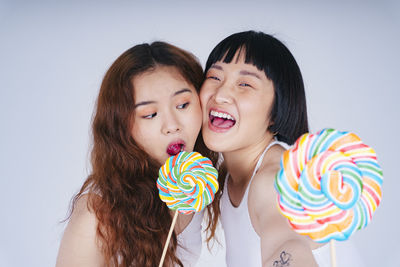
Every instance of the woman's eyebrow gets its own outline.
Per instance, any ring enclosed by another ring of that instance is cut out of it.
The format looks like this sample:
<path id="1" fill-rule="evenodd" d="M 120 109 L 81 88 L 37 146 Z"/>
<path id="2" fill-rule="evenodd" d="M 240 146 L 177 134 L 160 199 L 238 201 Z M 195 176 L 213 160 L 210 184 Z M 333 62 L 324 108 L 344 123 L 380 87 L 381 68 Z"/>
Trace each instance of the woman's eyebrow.
<path id="1" fill-rule="evenodd" d="M 187 88 L 183 88 L 185 89 L 182 89 L 178 91 L 177 91 L 172 95 L 174 96 L 187 92 L 191 93 L 193 92 L 189 89 Z"/>
<path id="2" fill-rule="evenodd" d="M 157 102 L 155 101 L 143 101 L 141 102 L 140 102 L 136 104 L 135 105 L 134 107 L 135 109 L 140 106 L 144 105 L 153 104 Z"/>
<path id="3" fill-rule="evenodd" d="M 261 78 L 257 73 L 244 70 L 243 70 L 239 72 L 239 74 L 244 75 L 248 75 L 253 76 L 261 80 Z"/>
<path id="4" fill-rule="evenodd" d="M 137 103 L 134 107 L 135 109 L 140 106 L 151 104 L 154 104 L 158 102 L 156 101 L 144 101 Z M 192 91 L 191 90 L 187 88 L 182 88 L 184 89 L 179 90 L 174 93 L 173 93 L 172 97 L 173 97 L 186 92 L 192 93 Z"/>
<path id="5" fill-rule="evenodd" d="M 212 64 L 210 67 L 210 70 L 212 68 L 220 70 L 223 70 L 222 66 L 216 64 Z"/>
<path id="6" fill-rule="evenodd" d="M 261 78 L 257 73 L 245 70 L 242 70 L 238 73 L 241 75 L 246 75 L 255 76 L 253 77 L 260 79 L 261 81 Z M 223 67 L 219 65 L 215 64 L 213 64 L 210 66 L 210 70 L 211 68 L 219 70 L 223 70 Z"/>

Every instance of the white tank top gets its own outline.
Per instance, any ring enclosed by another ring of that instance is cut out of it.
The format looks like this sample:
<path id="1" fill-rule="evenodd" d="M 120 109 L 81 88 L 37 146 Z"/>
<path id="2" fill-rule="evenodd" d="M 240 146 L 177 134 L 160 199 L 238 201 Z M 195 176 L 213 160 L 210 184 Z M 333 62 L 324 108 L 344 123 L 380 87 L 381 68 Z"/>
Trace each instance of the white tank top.
<path id="1" fill-rule="evenodd" d="M 262 266 L 261 248 L 260 243 L 260 238 L 253 228 L 248 210 L 248 192 L 253 178 L 260 167 L 266 153 L 273 145 L 277 144 L 286 149 L 290 148 L 287 144 L 276 140 L 273 140 L 266 148 L 258 160 L 242 200 L 238 207 L 234 207 L 230 201 L 227 186 L 229 176 L 228 174 L 225 180 L 224 189 L 221 199 L 221 222 L 225 233 L 226 247 L 226 262 L 228 267 L 240 267 L 244 266 L 253 267 L 257 267 Z M 320 248 L 312 251 L 315 258 L 320 267 L 330 266 L 326 259 L 329 255 L 329 250 L 327 246 L 324 246 Z"/>
<path id="2" fill-rule="evenodd" d="M 182 261 L 183 266 L 188 267 L 195 266 L 199 258 L 201 253 L 202 243 L 201 230 L 202 232 L 202 222 L 204 213 L 204 209 L 201 212 L 195 213 L 192 219 L 185 229 L 177 236 L 178 245 L 176 253 L 177 257 Z"/>

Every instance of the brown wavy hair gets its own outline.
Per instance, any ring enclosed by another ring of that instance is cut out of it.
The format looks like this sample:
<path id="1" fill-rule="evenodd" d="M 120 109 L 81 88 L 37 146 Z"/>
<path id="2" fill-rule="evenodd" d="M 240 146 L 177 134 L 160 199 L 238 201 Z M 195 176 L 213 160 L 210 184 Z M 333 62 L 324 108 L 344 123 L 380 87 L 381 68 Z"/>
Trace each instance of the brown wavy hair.
<path id="1" fill-rule="evenodd" d="M 96 216 L 98 220 L 97 233 L 106 266 L 157 266 L 161 257 L 163 247 L 172 221 L 169 209 L 159 198 L 156 186 L 156 181 L 160 164 L 146 153 L 135 141 L 131 135 L 131 129 L 134 122 L 134 94 L 133 81 L 134 77 L 142 73 L 153 70 L 159 66 L 170 66 L 175 67 L 186 81 L 194 86 L 198 93 L 203 80 L 203 70 L 197 60 L 192 54 L 165 42 L 153 42 L 155 43 L 137 45 L 124 52 L 111 66 L 103 79 L 97 101 L 92 124 L 93 141 L 91 155 L 91 164 L 92 170 L 79 192 L 73 199 L 71 214 L 78 199 L 84 194 L 88 194 L 88 207 Z M 177 239 L 174 233 L 166 255 L 165 265 L 182 264 L 175 254 L 177 246 Z M 195 150 L 208 157 L 215 163 L 216 155 L 207 149 L 200 134 L 196 141 Z"/>

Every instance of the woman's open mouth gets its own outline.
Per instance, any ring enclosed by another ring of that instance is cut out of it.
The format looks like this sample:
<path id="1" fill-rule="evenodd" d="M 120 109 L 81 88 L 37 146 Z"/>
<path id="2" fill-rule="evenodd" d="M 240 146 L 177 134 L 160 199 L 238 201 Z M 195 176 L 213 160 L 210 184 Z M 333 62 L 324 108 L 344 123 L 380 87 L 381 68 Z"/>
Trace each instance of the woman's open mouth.
<path id="1" fill-rule="evenodd" d="M 224 131 L 229 129 L 235 125 L 236 121 L 231 115 L 225 112 L 213 110 L 211 110 L 209 114 L 209 120 L 210 124 L 214 130 Z"/>
<path id="2" fill-rule="evenodd" d="M 183 151 L 184 151 L 185 147 L 185 142 L 182 140 L 177 140 L 179 141 L 175 141 L 169 144 L 166 151 L 170 156 L 174 156 L 179 153 Z"/>

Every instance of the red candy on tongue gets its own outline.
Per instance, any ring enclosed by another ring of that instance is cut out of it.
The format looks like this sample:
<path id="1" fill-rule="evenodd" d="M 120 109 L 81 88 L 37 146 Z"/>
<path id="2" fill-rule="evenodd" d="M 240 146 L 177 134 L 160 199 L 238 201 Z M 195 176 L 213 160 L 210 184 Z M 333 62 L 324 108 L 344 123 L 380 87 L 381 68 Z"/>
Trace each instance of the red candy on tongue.
<path id="1" fill-rule="evenodd" d="M 180 144 L 172 144 L 174 145 L 170 145 L 167 149 L 167 153 L 172 156 L 172 155 L 176 155 L 177 154 L 181 151 L 182 145 Z"/>
<path id="2" fill-rule="evenodd" d="M 225 119 L 217 117 L 215 117 L 212 122 L 213 125 L 217 127 L 224 128 L 229 128 L 233 126 L 234 125 L 234 121 L 233 120 Z"/>

